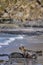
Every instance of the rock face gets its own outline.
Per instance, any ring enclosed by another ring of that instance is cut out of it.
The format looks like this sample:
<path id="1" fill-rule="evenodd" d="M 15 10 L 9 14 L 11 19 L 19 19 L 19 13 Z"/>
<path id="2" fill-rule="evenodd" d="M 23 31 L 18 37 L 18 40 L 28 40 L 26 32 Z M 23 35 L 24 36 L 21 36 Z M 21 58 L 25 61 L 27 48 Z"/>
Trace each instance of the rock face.
<path id="1" fill-rule="evenodd" d="M 43 19 L 43 0 L 0 0 L 0 18 L 10 18 L 15 19 L 22 22 L 23 23 L 26 21 L 31 21 L 41 19 Z"/>

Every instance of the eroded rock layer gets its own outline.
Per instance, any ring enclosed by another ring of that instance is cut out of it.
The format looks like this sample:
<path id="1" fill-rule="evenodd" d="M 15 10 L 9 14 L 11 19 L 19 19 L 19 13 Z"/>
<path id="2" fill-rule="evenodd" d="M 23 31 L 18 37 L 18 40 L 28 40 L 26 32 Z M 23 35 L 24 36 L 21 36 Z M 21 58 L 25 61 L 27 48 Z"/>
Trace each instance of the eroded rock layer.
<path id="1" fill-rule="evenodd" d="M 15 19 L 22 22 L 35 20 L 42 19 L 43 19 L 43 0 L 0 0 L 0 18 L 10 18 Z"/>

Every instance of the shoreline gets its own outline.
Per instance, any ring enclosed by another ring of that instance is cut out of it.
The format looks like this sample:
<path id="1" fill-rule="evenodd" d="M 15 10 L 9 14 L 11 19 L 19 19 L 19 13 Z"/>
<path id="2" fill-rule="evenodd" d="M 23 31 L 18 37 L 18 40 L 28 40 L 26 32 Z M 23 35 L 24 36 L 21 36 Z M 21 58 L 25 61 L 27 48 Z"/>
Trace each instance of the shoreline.
<path id="1" fill-rule="evenodd" d="M 29 27 L 31 28 L 25 28 L 21 29 L 23 28 L 13 29 L 0 29 L 0 33 L 4 33 L 13 34 L 21 34 L 34 35 L 39 35 L 43 34 L 43 28 L 33 28 Z"/>

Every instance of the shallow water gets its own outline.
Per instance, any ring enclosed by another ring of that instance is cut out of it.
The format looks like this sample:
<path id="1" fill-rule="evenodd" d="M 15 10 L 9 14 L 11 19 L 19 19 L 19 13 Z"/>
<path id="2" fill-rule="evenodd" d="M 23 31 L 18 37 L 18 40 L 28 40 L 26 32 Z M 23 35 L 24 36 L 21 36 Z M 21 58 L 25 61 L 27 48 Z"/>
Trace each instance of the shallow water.
<path id="1" fill-rule="evenodd" d="M 17 52 L 15 51 L 20 52 L 19 47 L 21 46 L 25 46 L 26 48 L 32 50 L 30 49 L 35 50 L 42 50 L 43 52 L 43 35 L 35 36 L 22 35 L 9 34 L 6 34 L 2 33 L 4 34 L 0 33 L 0 54 L 9 54 L 13 52 Z M 38 63 L 39 65 L 43 64 L 43 56 L 38 58 Z M 6 57 L 0 57 L 0 60 L 4 60 L 2 59 L 7 60 L 8 60 L 8 59 L 7 55 Z M 31 64 L 32 63 L 28 64 L 31 65 Z M 35 63 L 33 64 L 35 65 Z"/>

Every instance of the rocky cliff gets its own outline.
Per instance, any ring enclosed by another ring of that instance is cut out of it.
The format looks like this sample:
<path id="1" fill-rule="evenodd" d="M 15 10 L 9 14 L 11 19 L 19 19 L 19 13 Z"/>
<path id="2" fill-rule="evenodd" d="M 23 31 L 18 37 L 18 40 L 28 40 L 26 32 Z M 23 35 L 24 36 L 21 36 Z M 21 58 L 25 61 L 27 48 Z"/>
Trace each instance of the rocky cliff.
<path id="1" fill-rule="evenodd" d="M 40 24 L 40 25 L 43 25 L 43 0 L 0 0 L 0 23 L 5 23 L 5 24 L 11 23 L 11 24 L 14 23 L 16 27 L 17 26 L 18 27 L 18 24 L 19 26 L 25 26 L 25 25 L 27 26 L 28 25 L 29 26 L 30 23 L 31 25 L 36 24 L 36 25 Z M 5 20 L 5 19 L 13 19 L 9 21 L 9 20 Z M 12 27 L 13 25 L 10 26 Z M 37 23 L 39 23 L 37 24 Z M 7 26 L 7 27 L 9 27 Z M 3 20 L 2 20 L 3 19 Z M 33 22 L 33 23 L 32 22 Z M 1 26 L 1 25 L 0 25 Z"/>

